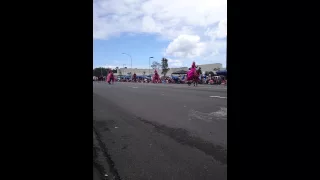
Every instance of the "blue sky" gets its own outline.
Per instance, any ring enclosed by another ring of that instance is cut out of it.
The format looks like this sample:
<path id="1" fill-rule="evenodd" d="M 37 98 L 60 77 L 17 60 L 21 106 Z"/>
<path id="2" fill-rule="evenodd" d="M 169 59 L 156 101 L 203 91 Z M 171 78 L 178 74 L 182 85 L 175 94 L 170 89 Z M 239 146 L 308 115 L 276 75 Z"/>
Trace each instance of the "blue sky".
<path id="1" fill-rule="evenodd" d="M 162 49 L 165 49 L 169 41 L 157 41 L 157 37 L 154 35 L 140 35 L 130 36 L 125 33 L 118 37 L 113 37 L 107 40 L 94 40 L 94 66 L 107 66 L 105 65 L 123 67 L 123 64 L 130 69 L 131 65 L 130 57 L 121 53 L 126 53 L 132 56 L 132 67 L 148 67 L 149 61 L 149 57 L 152 56 L 157 61 L 161 60 L 162 56 Z M 151 63 L 153 61 L 151 58 Z"/>
<path id="2" fill-rule="evenodd" d="M 149 57 L 153 56 L 156 61 L 160 62 L 162 57 L 169 59 L 169 67 L 175 67 L 190 66 L 193 60 L 198 64 L 222 63 L 225 68 L 226 60 L 226 49 L 227 17 L 226 0 L 198 0 L 196 1 L 188 0 L 94 0 L 93 50 L 94 54 L 93 67 L 123 67 L 123 63 L 129 69 L 131 65 L 130 58 L 122 53 L 126 53 L 132 55 L 132 64 L 133 68 L 149 68 Z"/>

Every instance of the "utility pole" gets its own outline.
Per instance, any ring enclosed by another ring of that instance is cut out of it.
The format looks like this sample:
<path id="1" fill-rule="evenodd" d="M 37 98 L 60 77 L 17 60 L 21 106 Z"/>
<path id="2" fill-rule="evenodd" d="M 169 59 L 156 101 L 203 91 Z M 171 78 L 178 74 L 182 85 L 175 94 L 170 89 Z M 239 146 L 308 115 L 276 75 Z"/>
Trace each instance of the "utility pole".
<path id="1" fill-rule="evenodd" d="M 151 67 L 150 63 L 150 59 L 154 57 L 149 57 L 149 76 L 150 74 L 150 69 Z"/>
<path id="2" fill-rule="evenodd" d="M 132 69 L 132 59 L 131 55 L 130 55 L 126 53 L 121 53 L 127 55 L 130 57 L 131 61 L 131 71 Z"/>

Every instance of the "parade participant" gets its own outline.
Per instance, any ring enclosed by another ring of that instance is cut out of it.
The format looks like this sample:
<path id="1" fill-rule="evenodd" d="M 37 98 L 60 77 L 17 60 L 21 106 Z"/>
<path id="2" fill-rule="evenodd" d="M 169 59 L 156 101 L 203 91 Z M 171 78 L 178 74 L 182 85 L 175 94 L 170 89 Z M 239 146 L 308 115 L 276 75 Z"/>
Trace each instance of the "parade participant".
<path id="1" fill-rule="evenodd" d="M 153 79 L 153 83 L 159 83 L 160 82 L 160 78 L 158 73 L 156 69 L 155 68 Z"/>
<path id="2" fill-rule="evenodd" d="M 201 67 L 199 67 L 198 70 L 197 69 L 194 77 L 194 82 L 196 86 L 197 86 L 197 85 L 199 82 L 200 81 L 201 83 L 202 79 L 202 74 Z"/>
<path id="3" fill-rule="evenodd" d="M 136 73 L 134 73 L 133 76 L 133 81 L 136 82 Z"/>
<path id="4" fill-rule="evenodd" d="M 194 84 L 194 86 L 197 86 L 201 75 L 201 68 L 200 68 L 194 72 L 193 80 L 192 80 Z"/>
<path id="5" fill-rule="evenodd" d="M 103 76 L 101 74 L 98 79 L 99 82 L 103 82 Z"/>
<path id="6" fill-rule="evenodd" d="M 111 80 L 113 84 L 114 82 L 114 76 L 112 71 L 110 70 L 108 75 L 107 76 L 107 81 L 110 85 L 111 83 L 110 84 Z"/>
<path id="7" fill-rule="evenodd" d="M 191 67 L 187 74 L 187 80 L 193 80 L 194 75 L 196 72 L 196 67 L 195 62 L 193 62 Z"/>
<path id="8" fill-rule="evenodd" d="M 197 71 L 196 67 L 197 69 L 197 67 L 195 63 L 196 62 L 193 62 L 191 68 L 189 68 L 189 71 L 187 73 L 187 77 L 188 85 L 191 85 L 192 82 L 195 83 L 199 81 L 195 78 L 198 78 Z"/>
<path id="9" fill-rule="evenodd" d="M 110 79 L 112 82 L 113 85 L 115 80 L 114 76 L 113 71 L 111 71 Z"/>
<path id="10" fill-rule="evenodd" d="M 199 76 L 199 80 L 202 81 L 202 71 L 200 66 L 197 71 L 197 73 Z"/>

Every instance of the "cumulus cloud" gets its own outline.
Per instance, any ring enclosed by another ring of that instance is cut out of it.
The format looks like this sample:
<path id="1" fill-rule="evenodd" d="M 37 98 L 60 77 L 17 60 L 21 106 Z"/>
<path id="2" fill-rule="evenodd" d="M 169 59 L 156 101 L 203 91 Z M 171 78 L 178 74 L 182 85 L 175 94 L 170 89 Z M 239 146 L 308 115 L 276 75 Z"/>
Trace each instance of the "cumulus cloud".
<path id="1" fill-rule="evenodd" d="M 226 20 L 221 20 L 216 27 L 211 28 L 207 28 L 202 39 L 201 39 L 199 35 L 181 35 L 176 38 L 170 42 L 165 51 L 164 55 L 169 56 L 180 58 L 191 58 L 200 57 L 204 58 L 210 56 L 215 56 L 226 53 L 226 35 L 227 33 Z"/>
<path id="2" fill-rule="evenodd" d="M 200 37 L 196 35 L 180 35 L 169 44 L 166 50 L 165 54 L 169 56 L 180 57 L 187 58 L 191 58 L 200 56 L 204 53 L 206 48 L 206 44 L 202 42 L 200 42 Z"/>
<path id="3" fill-rule="evenodd" d="M 165 39 L 171 41 L 164 51 L 164 55 L 172 59 L 205 58 L 209 56 L 216 56 L 224 53 L 226 46 L 225 39 L 227 32 L 227 0 L 173 0 L 94 0 L 93 5 L 93 35 L 94 39 L 108 39 L 109 37 L 121 35 L 123 33 L 135 34 L 144 33 L 157 35 L 161 39 Z"/>
<path id="4" fill-rule="evenodd" d="M 173 39 L 182 34 L 193 34 L 197 33 L 198 28 L 205 28 L 221 20 L 226 18 L 227 6 L 227 0 L 174 0 L 176 1 L 168 0 L 94 0 L 93 9 L 93 22 L 93 35 L 95 39 L 106 39 L 111 36 L 120 34 L 125 32 L 146 33 L 155 33 L 169 39 Z"/>

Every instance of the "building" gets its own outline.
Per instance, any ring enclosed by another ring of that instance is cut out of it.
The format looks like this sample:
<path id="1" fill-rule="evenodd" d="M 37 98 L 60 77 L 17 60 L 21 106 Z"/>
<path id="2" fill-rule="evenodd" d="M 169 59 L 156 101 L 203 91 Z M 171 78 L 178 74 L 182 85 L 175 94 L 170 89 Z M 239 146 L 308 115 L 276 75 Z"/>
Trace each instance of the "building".
<path id="1" fill-rule="evenodd" d="M 128 73 L 136 73 L 136 75 L 147 75 L 152 74 L 154 73 L 154 69 L 142 69 L 132 68 L 134 69 L 128 68 L 119 68 L 117 73 L 115 73 L 115 75 L 119 75 L 120 70 L 121 72 L 121 74 L 124 75 L 128 75 Z M 213 63 L 215 64 L 208 64 L 196 65 L 202 68 L 201 69 L 203 73 L 206 71 L 211 71 L 215 72 L 218 69 L 223 70 L 226 68 L 222 68 L 222 64 L 218 63 Z M 179 70 L 186 70 L 186 71 L 190 68 L 186 67 L 176 68 L 170 68 L 169 66 L 170 69 L 167 74 L 167 75 L 171 75 L 171 73 L 172 73 Z M 157 69 L 158 73 L 161 74 L 161 69 Z"/>

